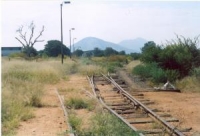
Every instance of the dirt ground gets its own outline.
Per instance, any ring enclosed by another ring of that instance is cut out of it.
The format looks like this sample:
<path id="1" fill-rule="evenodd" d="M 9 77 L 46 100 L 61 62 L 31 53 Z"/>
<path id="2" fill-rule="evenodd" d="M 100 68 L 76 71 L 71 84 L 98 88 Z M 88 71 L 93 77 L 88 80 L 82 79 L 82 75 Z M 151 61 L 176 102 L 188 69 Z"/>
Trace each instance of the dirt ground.
<path id="1" fill-rule="evenodd" d="M 176 92 L 157 92 L 153 91 L 155 92 L 141 92 L 144 94 L 144 98 L 152 101 L 156 103 L 151 106 L 147 106 L 147 107 L 152 108 L 156 108 L 161 110 L 165 113 L 167 113 L 178 119 L 179 119 L 179 123 L 175 124 L 179 127 L 184 129 L 185 128 L 192 128 L 190 136 L 191 135 L 200 136 L 200 93 L 188 93 L 184 92 L 180 93 Z M 147 86 L 142 83 L 139 83 L 135 81 L 131 78 L 129 76 L 126 72 L 122 71 L 119 71 L 119 75 L 124 79 L 129 86 L 131 86 L 132 90 L 138 90 L 143 91 L 141 90 L 146 90 Z"/>
<path id="2" fill-rule="evenodd" d="M 184 93 L 166 92 L 147 92 L 149 93 L 144 93 L 145 98 L 149 98 L 151 100 L 155 102 L 154 107 L 155 107 L 164 111 L 164 113 L 168 113 L 170 114 L 174 117 L 180 120 L 179 124 L 178 125 L 183 128 L 188 128 L 192 127 L 192 132 L 195 133 L 199 133 L 200 135 L 200 104 L 199 106 L 200 98 L 200 94 L 188 93 Z"/>
<path id="3" fill-rule="evenodd" d="M 44 97 L 42 98 L 42 102 L 46 106 L 39 108 L 35 108 L 34 110 L 35 118 L 33 118 L 27 121 L 23 122 L 22 121 L 19 128 L 17 131 L 17 136 L 67 136 L 69 135 L 68 131 L 67 124 L 65 120 L 66 119 L 62 110 L 60 102 L 58 97 L 56 93 L 56 89 L 59 90 L 59 89 L 63 90 L 72 89 L 77 90 L 75 89 L 80 90 L 83 92 L 87 91 L 91 91 L 89 84 L 86 77 L 77 75 L 72 75 L 69 80 L 63 80 L 57 84 L 53 85 L 46 86 L 45 89 Z M 79 110 L 80 113 L 76 113 L 81 115 L 79 116 L 87 117 L 88 113 L 83 110 Z M 60 92 L 60 95 L 64 95 L 66 93 L 64 92 Z M 83 96 L 84 96 L 88 97 L 84 92 Z"/>
<path id="4" fill-rule="evenodd" d="M 55 136 L 60 135 L 64 136 L 65 133 L 66 135 L 67 126 L 65 120 L 64 114 L 61 107 L 60 102 L 57 96 L 56 91 L 54 86 L 53 86 L 46 87 L 46 89 L 45 94 L 42 101 L 43 102 L 45 106 L 40 108 L 35 108 L 34 110 L 35 118 L 33 118 L 27 121 L 23 122 L 21 122 L 20 126 L 17 132 L 17 136 Z"/>
<path id="5" fill-rule="evenodd" d="M 55 89 L 59 87 L 74 88 L 91 91 L 88 83 L 86 77 L 74 75 L 70 77 L 69 81 L 63 81 L 56 85 L 46 87 L 46 91 L 43 100 L 46 106 L 41 108 L 36 108 L 34 111 L 36 117 L 25 122 L 22 122 L 17 132 L 17 136 L 49 136 L 66 135 L 67 126 L 65 122 L 65 118 L 58 98 Z M 155 102 L 154 106 L 163 110 L 180 120 L 180 125 L 184 128 L 188 128 L 192 127 L 192 131 L 195 136 L 198 136 L 200 133 L 200 94 L 196 93 L 184 93 L 164 92 L 145 92 L 145 97 Z M 82 112 L 81 116 L 86 116 L 83 113 L 87 114 L 87 112 Z M 134 86 L 134 82 L 131 84 Z"/>

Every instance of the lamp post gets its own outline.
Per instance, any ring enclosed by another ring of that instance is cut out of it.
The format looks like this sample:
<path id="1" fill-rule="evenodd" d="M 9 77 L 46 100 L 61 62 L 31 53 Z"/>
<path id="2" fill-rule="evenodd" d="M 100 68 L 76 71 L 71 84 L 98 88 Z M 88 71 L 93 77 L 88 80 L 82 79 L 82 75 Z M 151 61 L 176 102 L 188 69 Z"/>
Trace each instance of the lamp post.
<path id="1" fill-rule="evenodd" d="M 75 51 L 74 42 L 75 39 L 76 41 L 76 38 L 73 38 L 73 53 Z"/>
<path id="2" fill-rule="evenodd" d="M 70 39 L 70 59 L 71 57 L 71 30 L 75 30 L 75 28 L 71 28 L 69 31 Z"/>
<path id="3" fill-rule="evenodd" d="M 65 1 L 60 4 L 61 16 L 61 62 L 63 65 L 63 34 L 62 21 L 62 8 L 63 4 L 70 4 L 70 1 Z"/>

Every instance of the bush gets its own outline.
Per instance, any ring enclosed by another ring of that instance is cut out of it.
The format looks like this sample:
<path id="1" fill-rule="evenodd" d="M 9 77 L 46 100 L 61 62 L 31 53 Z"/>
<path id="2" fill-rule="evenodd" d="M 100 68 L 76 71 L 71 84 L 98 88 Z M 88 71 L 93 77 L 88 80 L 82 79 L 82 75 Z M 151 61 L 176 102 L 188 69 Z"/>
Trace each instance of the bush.
<path id="1" fill-rule="evenodd" d="M 63 65 L 58 62 L 54 61 L 36 62 L 24 61 L 17 60 L 13 61 L 3 61 L 2 70 L 2 126 L 2 135 L 12 134 L 14 129 L 18 127 L 20 121 L 28 119 L 34 117 L 32 110 L 32 107 L 40 107 L 43 105 L 41 100 L 43 95 L 43 90 L 44 84 L 50 84 L 58 82 L 62 76 L 66 76 L 66 69 L 67 65 Z"/>
<path id="2" fill-rule="evenodd" d="M 90 111 L 94 109 L 96 104 L 96 101 L 93 99 L 84 99 L 80 97 L 76 96 L 74 97 L 72 97 L 65 101 L 65 106 L 69 108 L 78 109 L 88 109 Z"/>
<path id="3" fill-rule="evenodd" d="M 72 97 L 74 98 L 70 98 L 69 100 L 66 100 L 65 105 L 68 107 L 76 109 L 82 109 L 87 108 L 89 104 L 81 98 L 76 97 Z"/>
<path id="4" fill-rule="evenodd" d="M 166 72 L 155 63 L 150 63 L 145 65 L 140 64 L 134 67 L 132 71 L 132 74 L 138 75 L 142 77 L 143 78 L 147 78 L 151 79 L 154 83 L 161 83 L 159 82 L 163 83 L 167 81 L 167 77 Z"/>
<path id="5" fill-rule="evenodd" d="M 164 70 L 160 68 L 156 67 L 155 67 L 153 68 L 152 68 L 150 72 L 152 80 L 154 83 L 165 83 L 167 80 L 166 74 Z"/>
<path id="6" fill-rule="evenodd" d="M 116 68 L 124 66 L 119 62 L 110 62 L 112 63 L 108 63 L 106 66 L 108 72 L 112 73 L 116 72 Z"/>
<path id="7" fill-rule="evenodd" d="M 98 113 L 94 115 L 91 119 L 91 123 L 92 125 L 86 130 L 78 131 L 78 135 L 83 136 L 107 136 L 105 135 L 114 136 L 137 136 L 139 135 L 127 126 L 120 120 L 113 115 L 112 115 L 109 113 L 101 112 L 103 113 Z"/>
<path id="8" fill-rule="evenodd" d="M 191 73 L 192 76 L 196 76 L 195 77 L 200 79 L 200 67 L 196 68 L 194 68 Z"/>
<path id="9" fill-rule="evenodd" d="M 74 114 L 70 114 L 69 117 L 69 122 L 74 132 L 75 130 L 75 133 L 78 129 L 79 131 L 81 126 L 82 120 L 75 115 Z"/>

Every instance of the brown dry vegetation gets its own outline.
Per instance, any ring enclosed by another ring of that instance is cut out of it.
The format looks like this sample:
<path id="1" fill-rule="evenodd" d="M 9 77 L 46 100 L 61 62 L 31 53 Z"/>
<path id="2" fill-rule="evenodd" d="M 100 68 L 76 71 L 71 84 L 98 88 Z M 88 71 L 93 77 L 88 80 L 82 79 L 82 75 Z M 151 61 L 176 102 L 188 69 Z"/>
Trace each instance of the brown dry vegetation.
<path id="1" fill-rule="evenodd" d="M 96 106 L 97 102 L 91 96 L 92 92 L 87 80 L 86 74 L 91 74 L 96 73 L 103 72 L 107 71 L 96 65 L 87 62 L 83 62 L 76 63 L 69 60 L 65 61 L 63 66 L 61 65 L 59 60 L 49 61 L 33 62 L 21 61 L 19 60 L 10 62 L 3 60 L 2 75 L 14 66 L 15 69 L 24 64 L 26 68 L 31 70 L 33 73 L 37 72 L 35 79 L 41 75 L 42 79 L 33 86 L 33 88 L 43 87 L 38 90 L 42 90 L 41 97 L 41 101 L 42 107 L 29 107 L 22 112 L 30 113 L 31 117 L 24 121 L 20 121 L 20 125 L 16 125 L 17 130 L 16 133 L 11 133 L 11 135 L 26 136 L 36 136 L 63 135 L 63 136 L 68 134 L 69 128 L 67 128 L 66 121 L 62 110 L 60 104 L 59 100 L 55 91 L 57 89 L 60 95 L 64 97 L 65 102 L 71 98 L 81 98 L 85 101 L 90 101 L 94 106 L 90 109 L 80 109 L 76 110 L 72 109 L 68 109 L 70 115 L 74 115 L 81 120 L 80 130 L 86 130 L 92 125 L 90 119 L 97 113 L 102 111 L 101 106 Z M 200 107 L 198 104 L 200 100 L 200 93 L 166 93 L 161 92 L 157 93 L 153 92 L 151 93 L 146 93 L 145 96 L 152 100 L 156 102 L 156 106 L 171 114 L 181 120 L 182 126 L 192 127 L 194 133 L 200 133 L 200 128 L 198 124 L 200 124 Z M 2 86 L 2 93 L 3 101 L 7 102 L 6 99 L 12 96 L 13 97 L 10 89 L 13 85 L 7 84 L 9 80 L 5 81 L 3 77 Z M 129 72 L 135 66 L 141 62 L 137 61 L 134 61 L 127 66 Z M 140 89 L 143 87 L 138 86 L 133 83 L 132 87 L 136 89 Z M 19 99 L 24 99 L 23 95 L 19 94 Z M 42 82 L 46 79 L 45 77 L 51 78 L 46 82 Z M 189 88 L 185 92 L 190 92 Z M 38 74 L 37 71 L 40 69 L 41 70 Z M 27 90 L 32 89 L 30 88 L 26 88 Z M 26 85 L 21 81 L 20 83 Z M 31 85 L 28 82 L 27 85 Z M 23 91 L 23 88 L 19 89 Z M 16 79 L 11 81 L 14 82 Z"/>

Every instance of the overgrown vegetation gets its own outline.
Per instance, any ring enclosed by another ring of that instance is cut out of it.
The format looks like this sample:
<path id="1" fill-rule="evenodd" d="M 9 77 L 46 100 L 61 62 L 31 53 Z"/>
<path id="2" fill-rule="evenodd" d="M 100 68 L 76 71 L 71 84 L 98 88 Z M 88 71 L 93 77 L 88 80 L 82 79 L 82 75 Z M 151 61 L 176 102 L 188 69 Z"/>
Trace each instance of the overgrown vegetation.
<path id="1" fill-rule="evenodd" d="M 99 113 L 97 113 L 92 116 L 92 118 L 90 118 L 90 122 L 91 124 L 89 128 L 83 130 L 80 126 L 81 124 L 81 119 L 77 119 L 77 118 L 73 116 L 73 123 L 71 122 L 72 124 L 76 124 L 77 125 L 72 127 L 76 129 L 75 130 L 76 134 L 80 136 L 103 136 L 107 135 L 112 136 L 120 136 L 124 135 L 129 136 L 137 136 L 138 134 L 125 125 L 123 122 L 113 115 L 104 111 L 105 112 Z"/>
<path id="2" fill-rule="evenodd" d="M 43 92 L 43 88 L 45 84 L 52 84 L 56 83 L 63 77 L 67 75 L 66 68 L 68 68 L 68 65 L 61 66 L 60 62 L 56 61 L 50 61 L 34 62 L 18 60 L 14 60 L 8 61 L 3 59 L 2 62 L 2 113 L 2 134 L 5 135 L 14 133 L 14 129 L 18 127 L 20 121 L 28 119 L 34 117 L 32 111 L 32 107 L 39 107 L 43 106 L 41 99 Z"/>
<path id="3" fill-rule="evenodd" d="M 118 136 L 124 135 L 133 136 L 137 136 L 138 134 L 131 129 L 123 123 L 123 122 L 113 115 L 107 112 L 102 109 L 92 111 L 94 112 L 92 116 L 88 119 L 87 120 L 88 123 L 87 126 L 84 126 L 84 119 L 77 116 L 77 115 L 75 112 L 75 111 L 70 112 L 69 118 L 69 122 L 72 127 L 73 131 L 76 135 L 83 136 L 105 136 L 103 135 Z"/>
<path id="4" fill-rule="evenodd" d="M 187 76 L 189 76 L 192 71 L 194 72 L 196 68 L 198 69 L 200 65 L 200 49 L 198 49 L 198 37 L 197 37 L 193 39 L 181 37 L 177 36 L 177 39 L 170 42 L 168 41 L 166 45 L 162 45 L 162 46 L 157 45 L 152 41 L 146 43 L 142 49 L 142 53 L 140 57 L 140 59 L 143 63 L 142 65 L 136 66 L 133 70 L 133 74 L 135 74 L 139 75 L 144 78 L 149 78 L 155 83 L 163 83 L 169 80 L 172 82 L 177 81 L 175 80 L 181 79 Z"/>
<path id="5" fill-rule="evenodd" d="M 86 109 L 90 110 L 94 109 L 95 105 L 94 104 L 96 103 L 92 100 L 84 100 L 83 98 L 79 97 L 75 96 L 77 97 L 72 97 L 67 100 L 66 100 L 65 104 L 68 108 L 79 109 Z"/>

